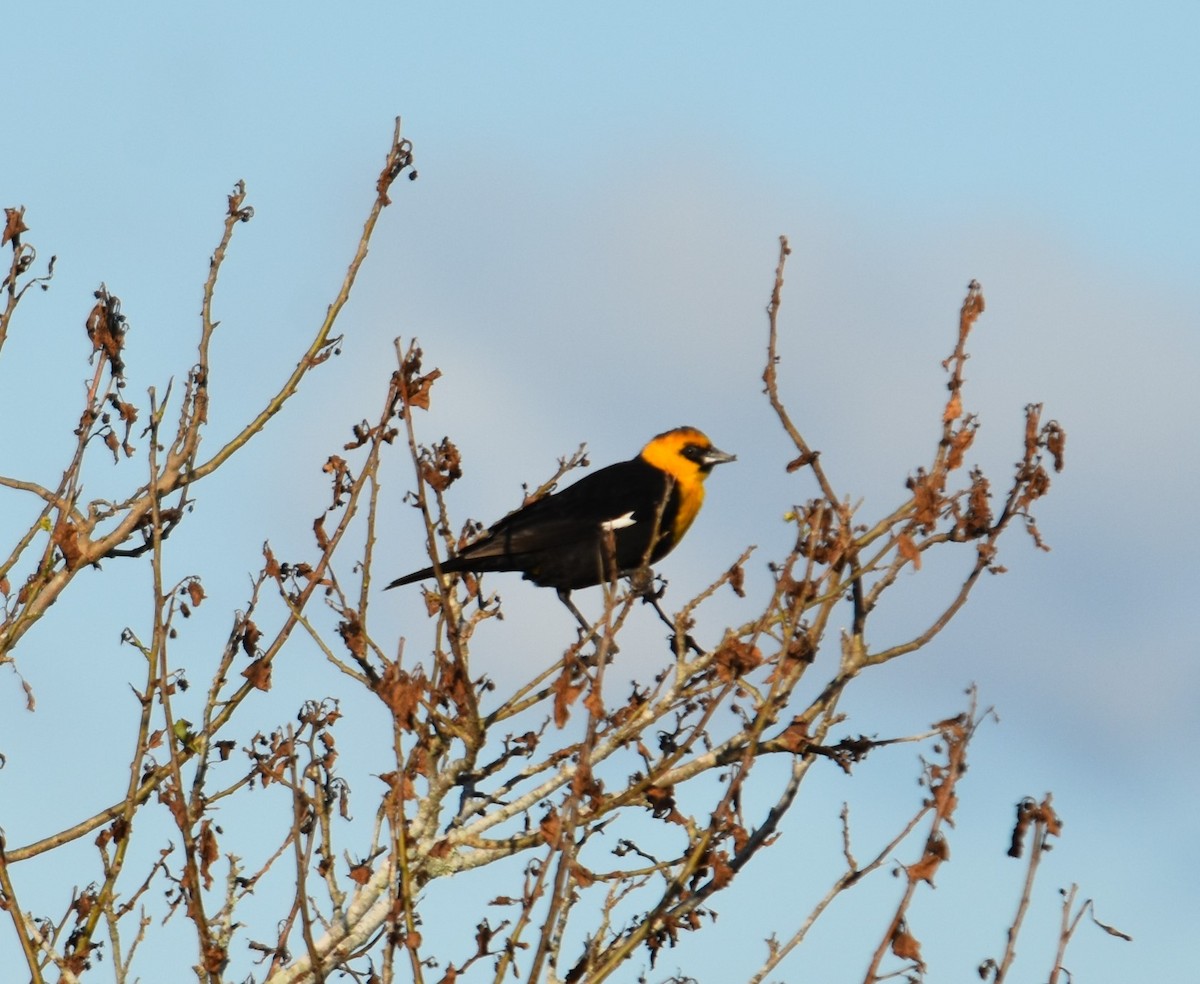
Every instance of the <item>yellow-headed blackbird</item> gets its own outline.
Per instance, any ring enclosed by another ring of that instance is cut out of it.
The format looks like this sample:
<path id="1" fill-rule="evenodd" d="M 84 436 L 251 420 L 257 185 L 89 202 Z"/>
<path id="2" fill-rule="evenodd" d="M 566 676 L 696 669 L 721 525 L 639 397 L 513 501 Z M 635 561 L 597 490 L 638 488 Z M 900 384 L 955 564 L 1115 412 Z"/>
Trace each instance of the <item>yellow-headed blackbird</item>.
<path id="1" fill-rule="evenodd" d="M 480 537 L 440 564 L 441 574 L 461 572 L 517 571 L 537 585 L 557 588 L 560 597 L 582 621 L 568 597 L 571 590 L 603 583 L 618 575 L 631 573 L 662 558 L 678 543 L 693 522 L 704 500 L 704 480 L 715 465 L 735 460 L 735 456 L 718 450 L 701 431 L 683 426 L 654 437 L 634 459 L 607 466 L 560 491 L 529 503 L 495 523 Z M 432 577 L 436 570 L 429 566 L 393 581 L 388 589 Z"/>

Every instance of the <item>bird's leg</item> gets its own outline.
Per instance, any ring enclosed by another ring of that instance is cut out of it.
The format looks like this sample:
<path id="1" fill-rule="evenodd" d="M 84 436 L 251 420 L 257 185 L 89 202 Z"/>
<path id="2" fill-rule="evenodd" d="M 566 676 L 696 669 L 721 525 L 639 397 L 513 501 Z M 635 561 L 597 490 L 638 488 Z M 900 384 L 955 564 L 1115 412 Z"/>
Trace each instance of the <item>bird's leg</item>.
<path id="1" fill-rule="evenodd" d="M 669 617 L 659 603 L 665 591 L 666 582 L 656 589 L 654 585 L 654 573 L 647 565 L 632 573 L 629 577 L 632 590 L 642 599 L 643 603 L 652 605 L 659 616 L 672 632 L 673 650 L 678 644 L 678 629 L 674 621 Z M 705 650 L 685 631 L 683 638 L 684 645 L 698 655 L 702 654 Z"/>
<path id="2" fill-rule="evenodd" d="M 590 624 L 570 598 L 570 590 L 560 588 L 557 592 L 559 599 L 569 611 L 573 614 L 583 630 L 582 642 L 591 642 L 599 646 L 600 642 L 599 630 Z M 608 646 L 609 654 L 616 654 L 619 650 L 615 641 L 610 639 Z"/>
<path id="3" fill-rule="evenodd" d="M 595 636 L 595 631 L 585 618 L 577 607 L 570 598 L 570 594 L 569 590 L 559 588 L 557 592 L 559 599 L 575 617 L 586 634 L 591 638 Z"/>

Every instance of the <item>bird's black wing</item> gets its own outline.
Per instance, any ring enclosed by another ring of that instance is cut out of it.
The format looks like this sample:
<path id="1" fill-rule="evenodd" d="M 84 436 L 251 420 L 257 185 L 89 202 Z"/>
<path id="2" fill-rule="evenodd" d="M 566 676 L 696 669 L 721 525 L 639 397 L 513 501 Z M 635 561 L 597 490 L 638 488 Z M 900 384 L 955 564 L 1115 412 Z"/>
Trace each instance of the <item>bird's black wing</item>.
<path id="1" fill-rule="evenodd" d="M 659 517 L 671 489 L 668 475 L 639 458 L 601 468 L 560 491 L 523 506 L 492 525 L 486 533 L 440 565 L 443 572 L 521 571 L 534 583 L 569 588 L 596 584 L 606 576 L 601 562 L 606 529 L 614 532 L 618 569 L 623 570 L 639 567 L 647 558 L 656 529 L 670 529 L 671 516 Z M 394 581 L 389 588 L 432 577 L 433 568 L 426 568 Z"/>
<path id="2" fill-rule="evenodd" d="M 598 542 L 607 527 L 617 531 L 644 527 L 647 544 L 656 513 L 668 490 L 668 481 L 665 474 L 638 458 L 600 469 L 558 492 L 535 501 L 503 518 L 492 526 L 486 539 L 465 549 L 462 553 L 480 557 L 503 553 L 518 555 L 556 549 L 579 541 Z"/>

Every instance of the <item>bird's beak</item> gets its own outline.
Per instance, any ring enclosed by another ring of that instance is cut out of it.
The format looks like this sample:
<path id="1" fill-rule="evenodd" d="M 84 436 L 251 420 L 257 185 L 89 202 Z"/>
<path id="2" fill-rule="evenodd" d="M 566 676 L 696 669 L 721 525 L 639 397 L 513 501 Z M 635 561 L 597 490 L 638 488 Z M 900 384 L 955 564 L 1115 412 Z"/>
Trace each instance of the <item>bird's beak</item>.
<path id="1" fill-rule="evenodd" d="M 709 447 L 704 453 L 702 460 L 702 465 L 706 470 L 718 464 L 731 462 L 736 460 L 736 455 L 727 453 L 715 447 Z"/>

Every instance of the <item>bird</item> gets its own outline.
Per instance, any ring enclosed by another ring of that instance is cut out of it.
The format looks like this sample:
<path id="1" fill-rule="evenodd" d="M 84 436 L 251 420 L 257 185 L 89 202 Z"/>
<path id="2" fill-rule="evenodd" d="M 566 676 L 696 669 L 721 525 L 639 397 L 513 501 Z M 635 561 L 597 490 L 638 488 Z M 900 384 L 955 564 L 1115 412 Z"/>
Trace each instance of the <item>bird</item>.
<path id="1" fill-rule="evenodd" d="M 676 546 L 693 523 L 704 500 L 704 482 L 715 465 L 736 461 L 736 456 L 719 450 L 702 431 L 685 425 L 654 436 L 634 458 L 605 467 L 556 492 L 530 502 L 507 515 L 451 557 L 392 581 L 385 590 L 447 574 L 514 571 L 538 586 L 554 588 L 563 602 L 589 633 L 590 627 L 570 598 L 570 591 L 603 583 L 637 572 L 662 559 Z"/>

